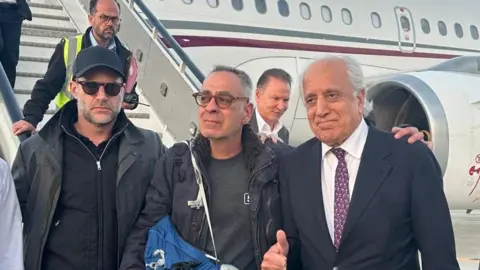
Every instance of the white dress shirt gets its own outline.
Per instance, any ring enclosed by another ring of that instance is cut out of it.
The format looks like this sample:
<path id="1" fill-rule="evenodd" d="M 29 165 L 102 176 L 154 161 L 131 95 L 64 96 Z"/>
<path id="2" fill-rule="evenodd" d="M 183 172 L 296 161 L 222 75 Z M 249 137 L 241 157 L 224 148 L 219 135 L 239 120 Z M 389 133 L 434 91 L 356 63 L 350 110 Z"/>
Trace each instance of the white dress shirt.
<path id="1" fill-rule="evenodd" d="M 325 215 L 327 224 L 332 240 L 334 239 L 334 212 L 335 178 L 335 173 L 338 161 L 335 155 L 330 151 L 332 147 L 322 143 L 322 162 L 321 171 L 322 191 Z M 362 119 L 359 125 L 352 135 L 341 145 L 339 147 L 346 151 L 345 159 L 347 164 L 349 179 L 349 187 L 350 201 L 352 196 L 353 191 L 360 163 L 361 155 L 362 155 L 368 133 L 368 127 L 364 120 Z"/>
<path id="2" fill-rule="evenodd" d="M 280 122 L 280 121 L 276 123 L 272 131 L 271 127 L 265 121 L 258 111 L 259 110 L 255 109 L 256 116 L 258 128 L 258 133 L 262 133 L 269 136 L 274 135 L 276 135 L 278 138 L 278 133 L 281 129 L 283 126 Z"/>
<path id="3" fill-rule="evenodd" d="M 0 159 L 0 269 L 17 270 L 24 270 L 23 257 L 22 221 L 21 213 L 13 180 L 8 165 L 4 160 Z"/>

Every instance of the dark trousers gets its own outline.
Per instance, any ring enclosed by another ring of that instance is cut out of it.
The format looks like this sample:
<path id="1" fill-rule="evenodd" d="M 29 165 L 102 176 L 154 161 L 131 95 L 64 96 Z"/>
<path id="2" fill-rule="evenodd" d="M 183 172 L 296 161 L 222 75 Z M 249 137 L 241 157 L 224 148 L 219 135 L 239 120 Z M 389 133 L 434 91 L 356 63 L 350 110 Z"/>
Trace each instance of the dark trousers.
<path id="1" fill-rule="evenodd" d="M 15 84 L 16 74 L 16 67 L 18 63 L 19 59 L 20 41 L 22 22 L 18 16 L 18 12 L 15 8 L 15 10 L 0 10 L 0 17 L 6 13 L 15 12 L 15 17 L 18 17 L 18 19 L 14 19 L 6 20 L 7 16 L 0 18 L 0 62 L 2 65 L 13 90 Z"/>

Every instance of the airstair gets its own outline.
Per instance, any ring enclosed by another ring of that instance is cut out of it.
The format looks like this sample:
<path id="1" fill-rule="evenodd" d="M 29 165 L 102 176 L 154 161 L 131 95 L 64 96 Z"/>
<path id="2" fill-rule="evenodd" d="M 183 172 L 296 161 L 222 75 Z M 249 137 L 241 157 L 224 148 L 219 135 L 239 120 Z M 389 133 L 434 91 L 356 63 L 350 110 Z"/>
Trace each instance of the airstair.
<path id="1" fill-rule="evenodd" d="M 119 0 L 122 22 L 119 37 L 134 53 L 139 63 L 138 91 L 140 96 L 140 102 L 149 104 L 150 107 L 140 105 L 134 111 L 126 111 L 127 115 L 135 125 L 158 132 L 168 147 L 177 141 L 189 138 L 192 131 L 196 126 L 196 106 L 191 95 L 195 92 L 203 79 L 203 75 L 161 24 L 141 1 L 130 2 Z M 56 45 L 62 37 L 71 36 L 84 32 L 88 25 L 87 15 L 89 0 L 31 0 L 29 4 L 33 14 L 33 20 L 23 22 L 20 51 L 20 59 L 17 69 L 17 82 L 13 90 L 14 99 L 4 74 L 0 74 L 0 89 L 2 96 L 0 107 L 2 113 L 0 119 L 0 155 L 11 165 L 20 142 L 25 136 L 17 137 L 11 133 L 11 124 L 21 118 L 20 110 L 29 98 L 35 82 L 43 76 L 47 69 L 48 63 Z M 54 101 L 52 101 L 42 121 L 38 126 L 39 130 L 49 120 L 56 111 Z M 162 40 L 166 40 L 174 50 L 169 50 Z M 11 104 L 12 100 L 16 100 L 16 104 Z"/>

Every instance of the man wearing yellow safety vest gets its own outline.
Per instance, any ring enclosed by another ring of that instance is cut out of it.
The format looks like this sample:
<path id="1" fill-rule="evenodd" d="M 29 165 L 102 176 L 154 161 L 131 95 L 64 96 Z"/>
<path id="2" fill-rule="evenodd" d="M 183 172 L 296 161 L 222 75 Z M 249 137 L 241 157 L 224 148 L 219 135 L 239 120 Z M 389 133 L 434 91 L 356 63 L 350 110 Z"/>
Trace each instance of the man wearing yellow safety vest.
<path id="1" fill-rule="evenodd" d="M 47 70 L 43 78 L 37 81 L 34 87 L 30 98 L 25 104 L 23 109 L 24 119 L 13 124 L 13 133 L 17 135 L 27 132 L 34 131 L 38 123 L 42 121 L 44 115 L 48 108 L 51 101 L 55 98 L 55 103 L 57 108 L 61 107 L 71 99 L 71 95 L 68 83 L 71 77 L 71 66 L 80 50 L 93 46 L 102 46 L 114 51 L 125 65 L 125 74 L 129 74 L 130 66 L 135 60 L 130 50 L 116 37 L 120 24 L 120 5 L 114 0 L 91 0 L 90 2 L 88 19 L 91 26 L 82 34 L 71 37 L 63 38 L 56 47 L 54 52 L 49 62 Z M 130 93 L 125 95 L 123 108 L 133 110 L 138 106 L 138 96 L 135 92 L 135 83 Z"/>

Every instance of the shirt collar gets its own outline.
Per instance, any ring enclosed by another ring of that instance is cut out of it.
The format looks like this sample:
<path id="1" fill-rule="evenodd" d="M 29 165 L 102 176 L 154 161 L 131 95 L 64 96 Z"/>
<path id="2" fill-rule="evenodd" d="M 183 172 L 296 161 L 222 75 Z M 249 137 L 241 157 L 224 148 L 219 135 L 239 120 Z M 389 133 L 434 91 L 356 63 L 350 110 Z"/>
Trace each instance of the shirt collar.
<path id="1" fill-rule="evenodd" d="M 363 118 L 356 129 L 352 134 L 343 144 L 338 147 L 341 148 L 356 159 L 360 159 L 365 145 L 368 132 L 368 127 L 366 123 Z M 327 145 L 322 142 L 322 160 L 323 160 L 332 147 Z"/>
<path id="2" fill-rule="evenodd" d="M 259 130 L 259 132 L 266 131 L 276 134 L 279 132 L 282 127 L 282 125 L 280 121 L 277 122 L 274 127 L 273 132 L 272 130 L 268 124 L 266 123 L 264 119 L 260 114 L 257 109 L 255 109 L 256 117 Z"/>
<path id="3" fill-rule="evenodd" d="M 89 36 L 92 46 L 97 46 L 99 45 L 95 38 L 93 34 L 93 30 L 94 29 L 90 30 Z M 114 51 L 115 51 L 116 47 L 116 41 L 115 43 L 114 38 L 112 38 L 108 47 L 109 50 Z"/>

